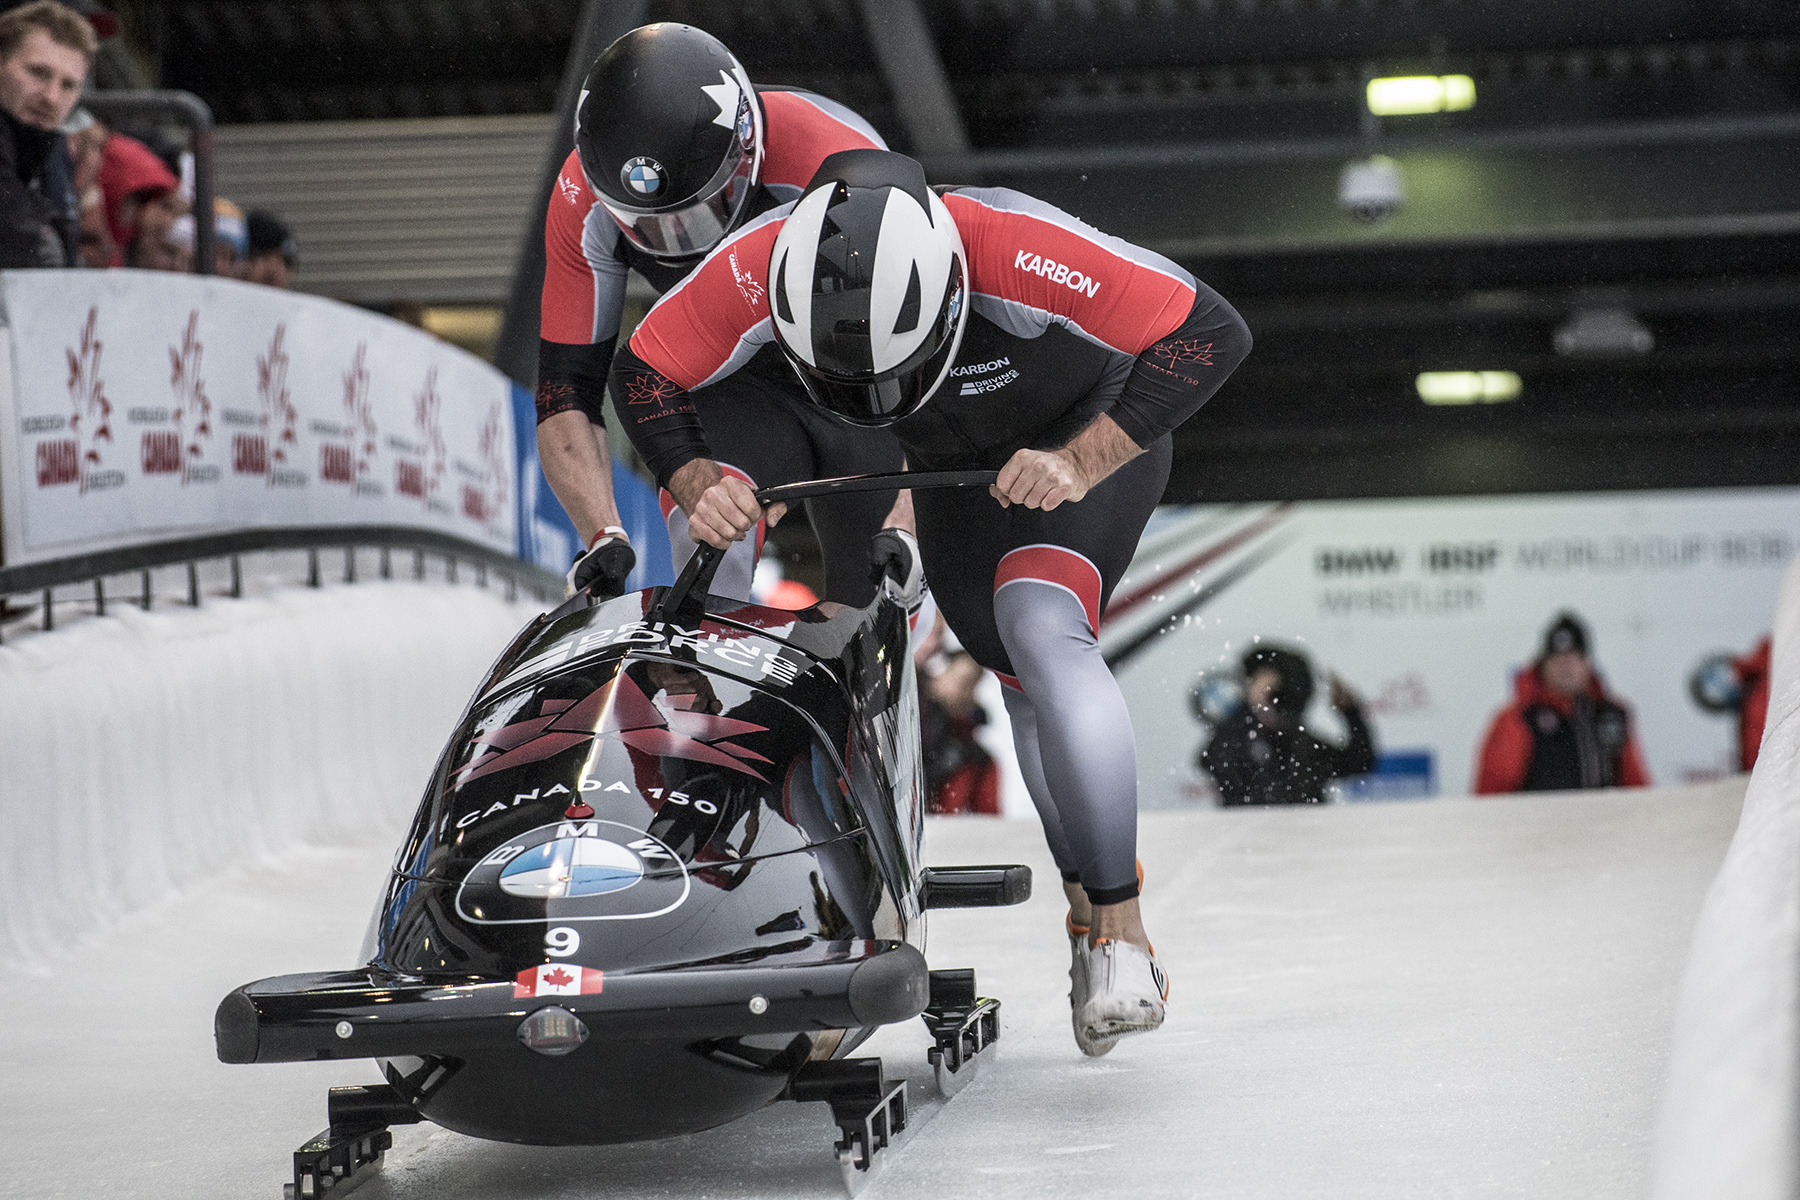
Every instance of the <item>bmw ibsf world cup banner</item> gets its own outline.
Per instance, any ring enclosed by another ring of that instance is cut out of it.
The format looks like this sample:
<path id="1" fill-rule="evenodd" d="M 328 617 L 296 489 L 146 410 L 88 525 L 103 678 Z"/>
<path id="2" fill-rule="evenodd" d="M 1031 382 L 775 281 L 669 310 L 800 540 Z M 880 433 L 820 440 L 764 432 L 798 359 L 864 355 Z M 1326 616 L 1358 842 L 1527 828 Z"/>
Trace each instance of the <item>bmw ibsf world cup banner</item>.
<path id="1" fill-rule="evenodd" d="M 243 528 L 378 524 L 435 530 L 513 554 L 517 548 L 515 466 L 510 383 L 490 365 L 418 329 L 336 302 L 228 280 L 136 271 L 0 271 L 7 362 L 0 364 L 0 480 L 7 566 L 158 539 Z"/>
<path id="2" fill-rule="evenodd" d="M 1211 802 L 1216 792 L 1196 761 L 1215 721 L 1234 704 L 1243 654 L 1259 644 L 1284 644 L 1309 658 L 1316 682 L 1305 725 L 1328 741 L 1344 742 L 1345 728 L 1328 703 L 1331 673 L 1360 695 L 1380 754 L 1377 773 L 1339 789 L 1345 800 L 1466 795 L 1489 720 L 1513 698 L 1513 676 L 1537 658 L 1546 628 L 1562 611 L 1574 613 L 1589 630 L 1591 658 L 1608 690 L 1627 705 L 1654 784 L 1683 784 L 1721 777 L 1737 771 L 1736 726 L 1728 705 L 1702 702 L 1707 664 L 1747 655 L 1771 628 L 1781 574 L 1800 547 L 1800 488 L 1177 507 L 1160 510 L 1102 620 L 1101 643 L 1130 705 L 1138 742 L 1141 803 L 1156 808 Z"/>

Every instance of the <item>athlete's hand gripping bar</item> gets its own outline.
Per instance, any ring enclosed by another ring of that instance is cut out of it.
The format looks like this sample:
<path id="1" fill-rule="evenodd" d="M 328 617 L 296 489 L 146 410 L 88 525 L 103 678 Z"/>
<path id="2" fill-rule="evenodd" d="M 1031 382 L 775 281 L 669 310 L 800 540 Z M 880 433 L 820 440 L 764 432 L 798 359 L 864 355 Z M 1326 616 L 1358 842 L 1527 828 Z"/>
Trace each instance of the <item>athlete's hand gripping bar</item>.
<path id="1" fill-rule="evenodd" d="M 999 472 L 991 470 L 883 473 L 800 482 L 760 489 L 754 495 L 763 508 L 778 502 L 788 503 L 833 495 L 886 490 L 992 486 Z M 707 543 L 699 543 L 677 580 L 652 611 L 652 620 L 661 619 L 665 613 L 679 613 L 690 606 L 690 597 L 698 600 L 697 610 L 702 611 L 713 578 L 725 552 Z"/>

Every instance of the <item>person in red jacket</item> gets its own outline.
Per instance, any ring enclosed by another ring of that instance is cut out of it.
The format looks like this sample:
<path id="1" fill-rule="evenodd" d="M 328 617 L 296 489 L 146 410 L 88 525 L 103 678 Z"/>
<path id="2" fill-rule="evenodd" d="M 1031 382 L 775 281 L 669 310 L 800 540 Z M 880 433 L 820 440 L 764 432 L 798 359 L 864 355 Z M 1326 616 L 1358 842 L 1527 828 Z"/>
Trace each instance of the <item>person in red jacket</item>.
<path id="1" fill-rule="evenodd" d="M 1541 657 L 1515 677 L 1515 701 L 1496 715 L 1489 728 L 1480 753 L 1473 790 L 1477 794 L 1647 786 L 1651 782 L 1632 728 L 1629 708 L 1605 690 L 1589 658 L 1589 640 L 1586 628 L 1575 615 L 1563 612 L 1547 629 Z"/>

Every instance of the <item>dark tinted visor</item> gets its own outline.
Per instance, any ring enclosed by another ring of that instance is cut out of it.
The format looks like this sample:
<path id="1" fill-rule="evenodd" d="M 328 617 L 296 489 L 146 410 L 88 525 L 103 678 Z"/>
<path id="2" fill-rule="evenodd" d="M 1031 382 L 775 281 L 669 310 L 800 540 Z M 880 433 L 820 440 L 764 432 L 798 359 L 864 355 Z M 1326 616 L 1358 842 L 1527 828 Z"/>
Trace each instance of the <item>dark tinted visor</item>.
<path id="1" fill-rule="evenodd" d="M 697 195 L 677 208 L 659 210 L 631 205 L 595 188 L 597 196 L 633 245 L 655 257 L 688 257 L 711 250 L 735 227 L 755 186 L 755 158 L 752 147 L 744 145 L 741 139 L 733 139 L 729 152 L 711 180 Z M 740 105 L 740 121 L 744 111 Z"/>
<path id="2" fill-rule="evenodd" d="M 836 378 L 802 362 L 782 347 L 812 402 L 852 424 L 869 427 L 883 427 L 919 411 L 935 392 L 960 339 L 953 336 L 945 338 L 935 350 L 875 379 L 851 380 Z"/>

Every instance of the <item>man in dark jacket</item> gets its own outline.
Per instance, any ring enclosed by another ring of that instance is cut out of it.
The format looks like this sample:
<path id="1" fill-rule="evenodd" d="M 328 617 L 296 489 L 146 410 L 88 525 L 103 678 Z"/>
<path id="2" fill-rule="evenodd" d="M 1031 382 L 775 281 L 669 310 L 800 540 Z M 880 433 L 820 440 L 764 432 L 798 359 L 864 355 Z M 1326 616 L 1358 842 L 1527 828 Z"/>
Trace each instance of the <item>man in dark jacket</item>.
<path id="1" fill-rule="evenodd" d="M 1215 779 L 1223 805 L 1323 802 L 1325 785 L 1336 778 L 1367 773 L 1375 767 L 1375 754 L 1371 732 L 1355 695 L 1334 675 L 1331 680 L 1331 703 L 1345 721 L 1351 739 L 1343 748 L 1321 740 L 1306 730 L 1303 717 L 1315 687 L 1310 668 L 1304 656 L 1276 645 L 1261 645 L 1243 658 L 1244 703 L 1227 716 L 1200 755 L 1199 764 Z"/>
<path id="2" fill-rule="evenodd" d="M 78 262 L 78 225 L 68 193 L 71 179 L 67 148 L 60 127 L 73 110 L 98 45 L 92 26 L 76 12 L 51 0 L 38 0 L 0 14 L 0 267 L 72 267 Z"/>
<path id="3" fill-rule="evenodd" d="M 1541 656 L 1515 678 L 1515 700 L 1494 717 L 1481 749 L 1473 789 L 1476 794 L 1647 786 L 1650 782 L 1626 706 L 1606 691 L 1590 661 L 1588 630 L 1572 613 L 1562 613 L 1547 629 Z"/>

